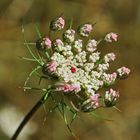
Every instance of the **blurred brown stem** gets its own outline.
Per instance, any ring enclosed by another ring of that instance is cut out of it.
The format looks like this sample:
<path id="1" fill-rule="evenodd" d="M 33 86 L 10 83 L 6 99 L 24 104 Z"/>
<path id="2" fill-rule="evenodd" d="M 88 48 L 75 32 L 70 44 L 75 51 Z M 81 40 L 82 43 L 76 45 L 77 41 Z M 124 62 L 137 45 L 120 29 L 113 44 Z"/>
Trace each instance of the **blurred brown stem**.
<path id="1" fill-rule="evenodd" d="M 44 103 L 46 101 L 44 100 L 45 94 L 33 107 L 27 114 L 24 118 L 15 132 L 11 139 L 12 140 L 16 140 L 23 128 L 35 113 Z"/>

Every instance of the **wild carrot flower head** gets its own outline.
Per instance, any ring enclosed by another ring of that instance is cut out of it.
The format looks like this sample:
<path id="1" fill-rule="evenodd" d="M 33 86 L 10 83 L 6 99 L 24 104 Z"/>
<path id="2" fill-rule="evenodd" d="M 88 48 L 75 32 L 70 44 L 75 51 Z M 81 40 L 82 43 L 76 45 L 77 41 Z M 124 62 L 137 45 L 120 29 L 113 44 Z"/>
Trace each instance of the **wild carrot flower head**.
<path id="1" fill-rule="evenodd" d="M 112 32 L 107 34 L 104 39 L 100 39 L 98 40 L 94 38 L 90 37 L 85 40 L 80 38 L 83 37 L 89 37 L 93 29 L 93 25 L 89 23 L 85 24 L 81 24 L 76 30 L 71 27 L 63 31 L 62 35 L 57 38 L 48 37 L 40 39 L 36 42 L 36 46 L 38 50 L 44 52 L 44 54 L 48 54 L 46 58 L 45 55 L 40 56 L 42 62 L 41 64 L 43 75 L 52 85 L 52 92 L 56 93 L 56 92 L 64 94 L 66 97 L 70 95 L 76 98 L 76 107 L 79 111 L 88 112 L 92 111 L 101 107 L 107 107 L 114 106 L 119 96 L 117 91 L 112 89 L 108 90 L 103 94 L 101 89 L 109 88 L 119 79 L 126 78 L 129 74 L 131 70 L 123 66 L 118 69 L 111 72 L 109 70 L 110 66 L 110 62 L 113 62 L 116 58 L 115 53 L 111 52 L 108 53 L 103 56 L 99 50 L 98 52 L 99 45 L 101 41 L 105 40 L 107 42 L 114 42 L 118 41 L 118 35 Z M 65 24 L 65 20 L 61 17 L 59 17 L 53 20 L 52 19 L 50 26 L 50 30 L 57 31 L 62 30 Z M 78 36 L 76 34 L 80 35 L 80 37 Z M 71 99 L 70 100 L 71 103 Z"/>

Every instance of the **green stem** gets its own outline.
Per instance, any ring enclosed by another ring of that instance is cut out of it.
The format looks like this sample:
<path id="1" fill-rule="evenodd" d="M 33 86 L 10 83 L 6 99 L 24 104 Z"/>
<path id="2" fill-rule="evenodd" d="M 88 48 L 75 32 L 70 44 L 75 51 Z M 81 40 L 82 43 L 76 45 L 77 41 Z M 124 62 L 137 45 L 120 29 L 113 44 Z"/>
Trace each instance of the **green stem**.
<path id="1" fill-rule="evenodd" d="M 46 94 L 44 95 L 43 96 L 33 107 L 27 114 L 24 118 L 15 132 L 11 139 L 12 140 L 16 140 L 19 135 L 24 127 L 35 113 L 37 112 L 40 107 L 44 104 L 46 100 L 43 99 L 46 97 Z M 48 95 L 47 97 L 49 97 Z"/>

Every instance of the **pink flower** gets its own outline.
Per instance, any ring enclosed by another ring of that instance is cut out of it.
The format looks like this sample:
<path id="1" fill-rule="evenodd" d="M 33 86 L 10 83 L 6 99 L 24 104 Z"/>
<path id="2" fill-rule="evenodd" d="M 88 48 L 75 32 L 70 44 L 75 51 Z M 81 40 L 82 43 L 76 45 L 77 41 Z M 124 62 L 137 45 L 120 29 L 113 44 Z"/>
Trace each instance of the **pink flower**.
<path id="1" fill-rule="evenodd" d="M 46 45 L 48 49 L 51 48 L 52 42 L 47 36 L 44 40 L 44 44 Z"/>
<path id="2" fill-rule="evenodd" d="M 97 94 L 90 96 L 90 99 L 93 105 L 93 108 L 95 108 L 99 107 L 99 100 L 100 94 L 98 92 Z"/>
<path id="3" fill-rule="evenodd" d="M 58 31 L 63 29 L 65 24 L 65 20 L 61 17 L 59 17 L 53 20 L 52 21 L 50 24 L 50 29 L 54 31 Z"/>
<path id="4" fill-rule="evenodd" d="M 57 85 L 56 91 L 61 91 L 66 93 L 75 92 L 76 93 L 80 91 L 81 90 L 80 85 L 81 84 L 76 83 L 72 84 L 66 83 L 61 83 Z"/>
<path id="5" fill-rule="evenodd" d="M 56 51 L 61 52 L 64 48 L 63 49 L 64 45 L 64 43 L 60 40 L 62 39 L 55 39 L 57 40 L 53 41 L 53 46 Z"/>
<path id="6" fill-rule="evenodd" d="M 103 76 L 103 80 L 106 86 L 107 85 L 112 85 L 115 81 L 117 77 L 117 73 L 115 72 L 111 73 L 113 74 L 108 74 L 104 73 Z"/>
<path id="7" fill-rule="evenodd" d="M 93 25 L 91 24 L 85 24 L 81 25 L 78 29 L 79 36 L 80 35 L 83 37 L 88 37 L 91 32 L 93 29 Z"/>
<path id="8" fill-rule="evenodd" d="M 76 93 L 80 91 L 81 89 L 80 84 L 76 83 L 75 83 L 71 85 L 73 91 L 77 92 Z"/>
<path id="9" fill-rule="evenodd" d="M 116 79 L 117 77 L 117 73 L 115 72 L 114 71 L 111 75 L 111 79 Z"/>
<path id="10" fill-rule="evenodd" d="M 67 92 L 72 91 L 71 85 L 69 84 L 65 84 L 64 87 L 64 92 Z"/>
<path id="11" fill-rule="evenodd" d="M 60 39 L 56 39 L 56 41 L 55 42 L 57 46 L 61 45 L 63 43 Z"/>
<path id="12" fill-rule="evenodd" d="M 130 73 L 130 69 L 123 66 L 124 67 L 119 68 L 117 71 L 119 77 L 122 78 L 126 78 Z"/>
<path id="13" fill-rule="evenodd" d="M 88 52 L 94 52 L 97 48 L 97 41 L 94 39 L 90 40 L 89 40 L 87 44 L 86 49 Z"/>
<path id="14" fill-rule="evenodd" d="M 118 92 L 112 89 L 108 89 L 110 90 L 105 92 L 105 97 L 104 98 L 106 99 L 104 99 L 106 107 L 111 107 L 115 105 L 117 100 L 119 97 L 119 96 Z"/>
<path id="15" fill-rule="evenodd" d="M 53 43 L 54 46 L 57 47 L 63 47 L 64 44 L 63 43 L 61 40 L 62 39 L 56 39 Z"/>
<path id="16" fill-rule="evenodd" d="M 48 64 L 48 69 L 51 73 L 55 71 L 58 65 L 56 61 L 53 61 Z"/>
<path id="17" fill-rule="evenodd" d="M 110 32 L 112 33 L 108 33 L 105 37 L 105 41 L 110 42 L 117 41 L 118 39 L 118 35 L 116 33 Z"/>
<path id="18" fill-rule="evenodd" d="M 61 16 L 60 18 L 59 16 L 58 21 L 61 25 L 61 28 L 64 28 L 65 22 L 65 21 Z"/>
<path id="19" fill-rule="evenodd" d="M 126 68 L 127 67 L 122 67 L 122 71 L 128 75 L 130 73 L 130 69 Z"/>
<path id="20" fill-rule="evenodd" d="M 91 32 L 93 28 L 91 24 L 85 24 L 85 29 L 86 27 L 87 32 Z"/>
<path id="21" fill-rule="evenodd" d="M 75 37 L 75 30 L 71 29 L 69 29 L 64 32 L 63 37 L 64 41 L 68 43 L 72 43 L 74 41 Z"/>
<path id="22" fill-rule="evenodd" d="M 105 55 L 104 58 L 105 63 L 107 63 L 111 61 L 114 61 L 116 57 L 117 56 L 113 53 L 109 53 Z"/>

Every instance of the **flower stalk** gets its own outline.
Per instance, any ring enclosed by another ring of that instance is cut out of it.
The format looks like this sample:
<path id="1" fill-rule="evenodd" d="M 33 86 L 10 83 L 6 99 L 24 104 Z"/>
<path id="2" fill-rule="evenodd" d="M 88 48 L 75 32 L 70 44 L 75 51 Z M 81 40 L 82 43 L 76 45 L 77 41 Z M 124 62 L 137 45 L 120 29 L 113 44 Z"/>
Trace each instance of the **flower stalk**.
<path id="1" fill-rule="evenodd" d="M 11 139 L 12 140 L 17 140 L 17 138 L 26 124 L 27 124 L 32 117 L 38 110 L 47 100 L 49 96 L 49 93 L 45 94 L 44 94 L 41 99 L 37 102 L 27 114 L 22 121 L 15 132 Z"/>

